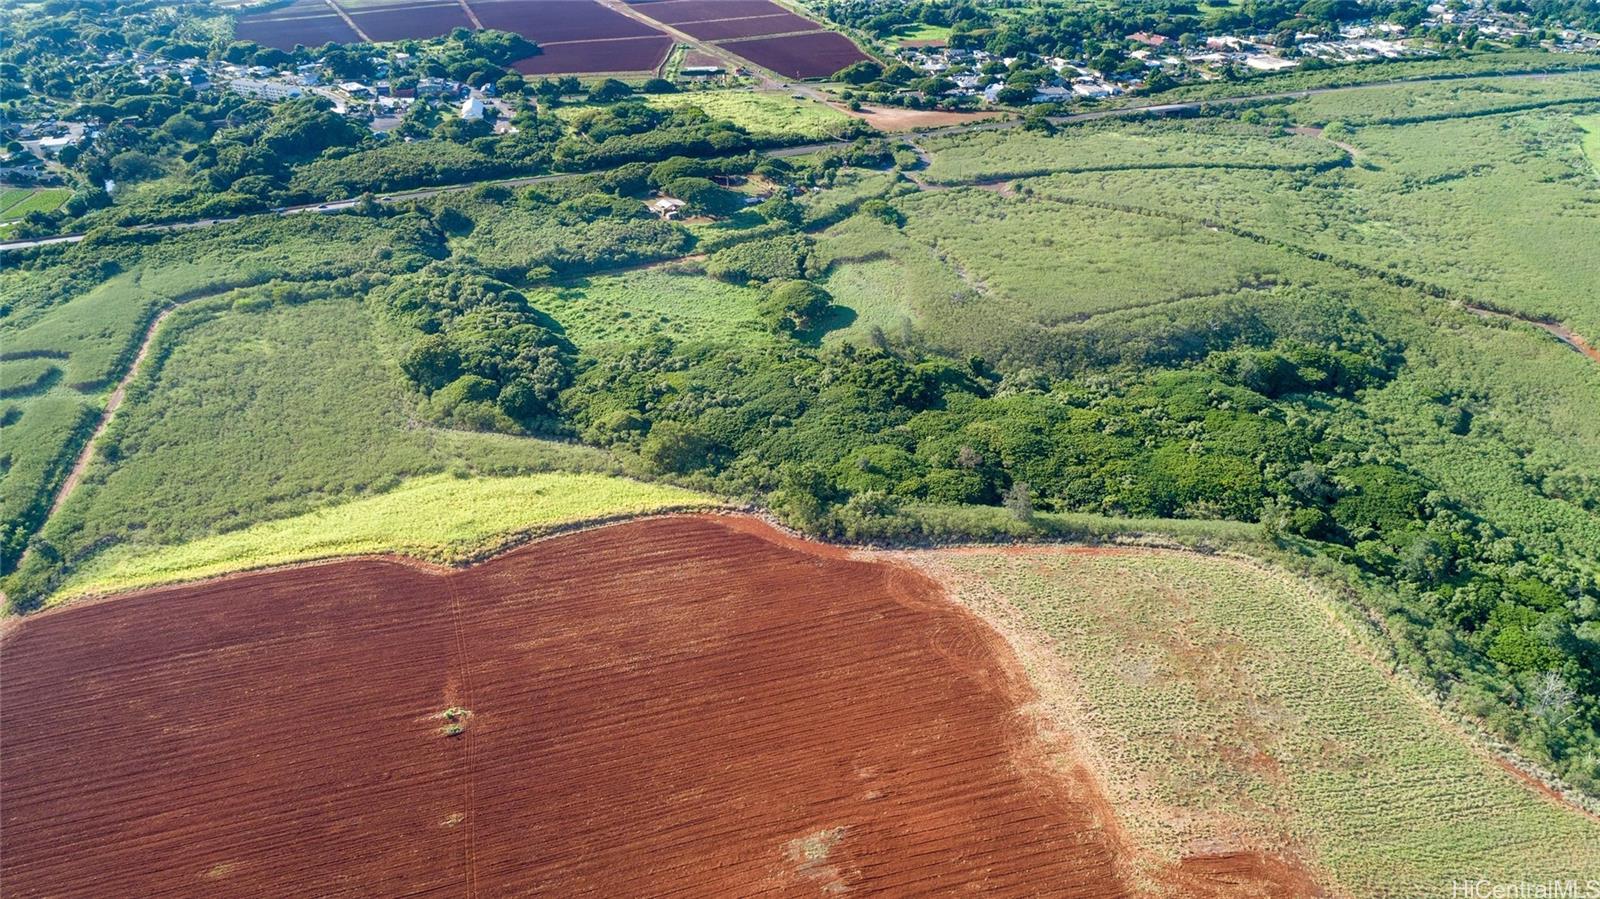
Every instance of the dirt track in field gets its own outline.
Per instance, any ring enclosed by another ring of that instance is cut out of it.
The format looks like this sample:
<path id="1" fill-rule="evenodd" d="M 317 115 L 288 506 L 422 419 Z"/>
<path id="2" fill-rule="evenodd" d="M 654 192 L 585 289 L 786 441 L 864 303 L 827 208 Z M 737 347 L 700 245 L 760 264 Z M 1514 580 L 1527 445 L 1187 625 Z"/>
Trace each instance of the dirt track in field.
<path id="1" fill-rule="evenodd" d="M 373 559 L 250 574 L 62 610 L 23 621 L 5 635 L 0 710 L 3 852 L 0 869 L 8 897 L 47 895 L 811 895 L 847 891 L 1107 896 L 1125 894 L 1116 824 L 1066 746 L 1044 744 L 1024 709 L 1031 694 L 1001 638 L 911 570 L 786 538 L 750 518 L 687 516 L 634 522 L 535 543 L 471 568 L 446 574 Z M 463 732 L 448 737 L 442 712 L 455 706 Z"/>

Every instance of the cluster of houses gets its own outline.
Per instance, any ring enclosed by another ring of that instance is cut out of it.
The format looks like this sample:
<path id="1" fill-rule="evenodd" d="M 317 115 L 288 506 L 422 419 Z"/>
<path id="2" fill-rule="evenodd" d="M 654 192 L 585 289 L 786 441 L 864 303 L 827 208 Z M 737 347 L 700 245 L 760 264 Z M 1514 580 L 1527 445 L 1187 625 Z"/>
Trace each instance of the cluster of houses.
<path id="1" fill-rule="evenodd" d="M 951 81 L 952 87 L 945 91 L 945 96 L 954 97 L 978 96 L 991 103 L 997 102 L 1005 84 L 997 77 L 980 74 L 984 69 L 992 69 L 995 64 L 1007 70 L 1018 61 L 1015 57 L 1001 57 L 980 49 L 965 49 L 931 46 L 904 48 L 900 54 L 901 61 L 930 76 L 941 76 Z M 1037 85 L 1034 102 L 1056 102 L 1078 98 L 1102 98 L 1122 92 L 1138 83 L 1105 76 L 1081 63 L 1057 57 L 1040 60 L 1056 72 L 1054 81 Z"/>
<path id="2" fill-rule="evenodd" d="M 1415 38 L 1404 25 L 1388 22 L 1350 24 L 1328 33 L 1298 32 L 1287 45 L 1275 35 L 1184 35 L 1182 40 L 1140 31 L 1126 36 L 1132 50 L 1126 55 L 1143 63 L 1144 74 L 1096 71 L 1083 61 L 1056 57 L 1036 60 L 1056 73 L 1054 80 L 1036 85 L 1032 102 L 1039 103 L 1110 97 L 1141 86 L 1158 70 L 1175 77 L 1215 80 L 1235 66 L 1267 73 L 1292 69 L 1311 59 L 1342 63 L 1434 55 L 1437 51 L 1426 41 Z M 1462 4 L 1428 6 L 1429 17 L 1414 29 L 1419 36 L 1444 26 L 1475 28 L 1482 35 L 1499 40 L 1541 39 L 1545 49 L 1560 52 L 1600 52 L 1600 36 L 1568 29 L 1541 33 L 1530 25 L 1525 13 L 1497 11 L 1482 0 Z M 981 74 L 1011 68 L 1016 59 L 996 56 L 983 50 L 916 45 L 899 50 L 899 60 L 929 76 L 944 76 L 953 86 L 944 93 L 951 97 L 977 96 L 990 103 L 998 103 L 1005 87 L 1003 74 Z"/>
<path id="3" fill-rule="evenodd" d="M 490 117 L 490 110 L 494 109 L 494 131 L 500 133 L 515 131 L 510 122 L 512 110 L 498 98 L 494 85 L 489 83 L 476 87 L 446 78 L 420 77 L 409 87 L 398 87 L 385 76 L 368 82 L 350 81 L 324 84 L 320 79 L 321 65 L 304 63 L 291 72 L 262 71 L 262 67 L 223 66 L 219 75 L 230 90 L 243 95 L 274 102 L 311 95 L 321 96 L 332 103 L 336 112 L 364 118 L 375 132 L 387 132 L 398 126 L 412 105 L 419 102 L 436 103 L 447 107 L 463 120 L 478 121 Z M 387 77 L 389 68 L 386 63 L 377 70 Z"/>

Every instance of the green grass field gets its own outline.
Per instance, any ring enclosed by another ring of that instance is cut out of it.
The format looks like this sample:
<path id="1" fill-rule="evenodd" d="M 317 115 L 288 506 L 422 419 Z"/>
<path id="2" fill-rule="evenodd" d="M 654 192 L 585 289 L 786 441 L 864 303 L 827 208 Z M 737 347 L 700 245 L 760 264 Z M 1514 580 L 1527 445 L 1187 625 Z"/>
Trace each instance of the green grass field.
<path id="1" fill-rule="evenodd" d="M 458 561 L 490 551 L 513 540 L 568 524 L 617 517 L 715 506 L 716 499 L 676 487 L 647 484 L 609 475 L 553 472 L 502 478 L 456 478 L 444 473 L 407 480 L 389 492 L 179 545 L 113 549 L 77 571 L 50 601 L 56 603 L 81 596 L 207 577 L 231 571 L 354 554 L 394 553 L 443 562 Z"/>
<path id="2" fill-rule="evenodd" d="M 755 310 L 762 296 L 759 290 L 722 283 L 697 274 L 677 273 L 658 268 L 578 280 L 553 289 L 532 292 L 530 302 L 559 321 L 568 336 L 580 349 L 611 341 L 638 341 L 657 334 L 678 340 L 757 341 L 765 339 Z"/>
<path id="3" fill-rule="evenodd" d="M 1541 79 L 1477 78 L 1405 85 L 1318 95 L 1296 101 L 1292 108 L 1296 120 L 1316 124 L 1338 121 L 1351 125 L 1390 123 L 1411 119 L 1489 114 L 1495 111 L 1543 105 L 1559 105 L 1580 101 L 1600 101 L 1600 73 L 1586 72 Z"/>
<path id="4" fill-rule="evenodd" d="M 1222 122 L 1189 123 L 1122 123 L 1068 127 L 1051 136 L 1033 132 L 973 132 L 926 140 L 922 145 L 933 157 L 924 177 L 937 183 L 954 184 L 1057 173 L 1115 169 L 1156 170 L 1171 168 L 1223 169 L 1303 169 L 1339 165 L 1346 155 L 1328 142 L 1282 132 L 1281 128 Z"/>
<path id="5" fill-rule="evenodd" d="M 934 42 L 942 43 L 950 39 L 951 27 L 918 23 L 920 24 L 903 26 L 896 29 L 892 37 L 888 38 L 886 42 L 894 46 L 904 46 L 914 44 L 924 45 Z"/>
<path id="6" fill-rule="evenodd" d="M 1600 175 L 1600 115 L 1576 116 L 1574 121 L 1583 132 L 1583 137 L 1581 143 L 1584 153 L 1597 175 Z"/>
<path id="7" fill-rule="evenodd" d="M 689 107 L 700 108 L 714 119 L 725 119 L 754 133 L 795 135 L 817 139 L 830 138 L 851 119 L 842 112 L 818 101 L 794 98 L 790 94 L 732 89 L 714 89 L 670 94 L 643 95 L 643 99 L 653 106 L 670 109 Z M 557 107 L 557 115 L 569 120 L 590 107 L 581 105 Z"/>
<path id="8" fill-rule="evenodd" d="M 1148 873 L 1186 853 L 1246 846 L 1291 853 L 1304 859 L 1321 886 L 1336 895 L 1411 896 L 1446 894 L 1451 881 L 1466 876 L 1504 882 L 1580 877 L 1600 867 L 1600 825 L 1537 795 L 1476 750 L 1423 701 L 1362 656 L 1340 610 L 1304 584 L 1233 560 L 1137 550 L 1109 555 L 1039 553 L 937 556 L 930 566 L 956 587 L 954 595 L 1006 632 L 1040 693 L 1045 728 L 1070 735 L 1103 784 L 1122 825 L 1145 856 L 1139 866 Z"/>
<path id="9" fill-rule="evenodd" d="M 72 196 L 72 190 L 68 188 L 6 188 L 0 191 L 0 222 L 9 222 L 19 220 L 31 212 L 51 212 L 58 208 Z"/>
<path id="10" fill-rule="evenodd" d="M 484 474 L 538 472 L 558 468 L 597 472 L 616 470 L 599 450 L 506 435 L 442 431 L 418 425 L 397 369 L 381 348 L 364 304 L 354 298 L 319 301 L 253 313 L 208 310 L 163 336 L 165 359 L 160 368 L 142 373 L 121 413 L 103 438 L 84 484 L 44 532 L 76 563 L 109 545 L 162 546 L 186 542 L 390 490 L 407 478 L 448 470 Z"/>
<path id="11" fill-rule="evenodd" d="M 1600 209 L 1588 200 L 1594 184 L 1568 109 L 1557 109 L 1358 128 L 1346 140 L 1361 151 L 1360 164 L 1308 177 L 1297 173 L 1188 171 L 1056 175 L 1029 182 L 1042 195 L 1144 209 L 1185 218 L 1196 228 L 1209 221 L 1239 227 L 1309 250 L 1434 284 L 1496 308 L 1564 322 L 1581 334 L 1600 334 L 1600 304 L 1592 293 L 1573 286 L 1600 283 Z"/>
<path id="12" fill-rule="evenodd" d="M 713 118 L 728 120 L 754 133 L 779 133 L 816 138 L 830 137 L 851 120 L 846 114 L 819 101 L 794 98 L 787 94 L 734 90 L 709 90 L 670 94 L 649 95 L 645 98 L 650 105 L 667 108 L 697 107 Z"/>

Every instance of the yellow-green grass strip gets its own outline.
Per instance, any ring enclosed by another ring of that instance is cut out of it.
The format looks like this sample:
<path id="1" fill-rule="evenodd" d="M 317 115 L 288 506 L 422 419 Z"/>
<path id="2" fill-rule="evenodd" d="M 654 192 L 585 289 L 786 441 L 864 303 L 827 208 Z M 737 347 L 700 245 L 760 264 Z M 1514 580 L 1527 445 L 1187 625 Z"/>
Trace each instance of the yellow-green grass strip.
<path id="1" fill-rule="evenodd" d="M 1575 122 L 1584 133 L 1580 145 L 1596 174 L 1600 176 L 1600 114 L 1575 117 Z"/>
<path id="2" fill-rule="evenodd" d="M 175 546 L 115 546 L 75 570 L 48 604 L 86 596 L 199 579 L 231 572 L 350 555 L 393 553 L 440 562 L 455 562 L 481 555 L 520 539 L 571 524 L 671 511 L 711 508 L 719 504 L 715 498 L 689 490 L 606 475 L 554 472 L 502 478 L 461 479 L 444 473 L 408 480 L 393 491 Z"/>
<path id="3" fill-rule="evenodd" d="M 830 137 L 850 121 L 850 116 L 818 100 L 798 99 L 786 93 L 730 89 L 696 91 L 668 94 L 643 95 L 645 102 L 660 109 L 698 108 L 714 119 L 726 119 L 754 133 L 783 133 L 818 139 Z M 568 122 L 595 108 L 583 105 L 558 107 L 557 115 Z"/>

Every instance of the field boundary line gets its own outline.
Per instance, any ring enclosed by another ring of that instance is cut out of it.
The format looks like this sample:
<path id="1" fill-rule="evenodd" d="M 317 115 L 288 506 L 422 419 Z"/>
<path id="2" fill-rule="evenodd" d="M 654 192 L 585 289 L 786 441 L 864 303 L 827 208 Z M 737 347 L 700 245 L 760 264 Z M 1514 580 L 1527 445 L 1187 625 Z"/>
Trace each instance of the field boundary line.
<path id="1" fill-rule="evenodd" d="M 331 8 L 362 40 L 368 43 L 377 43 L 356 22 L 335 0 L 324 0 L 327 6 Z"/>
<path id="2" fill-rule="evenodd" d="M 485 30 L 485 27 L 480 20 L 472 7 L 467 0 L 457 0 L 457 1 L 474 27 L 480 30 Z"/>

